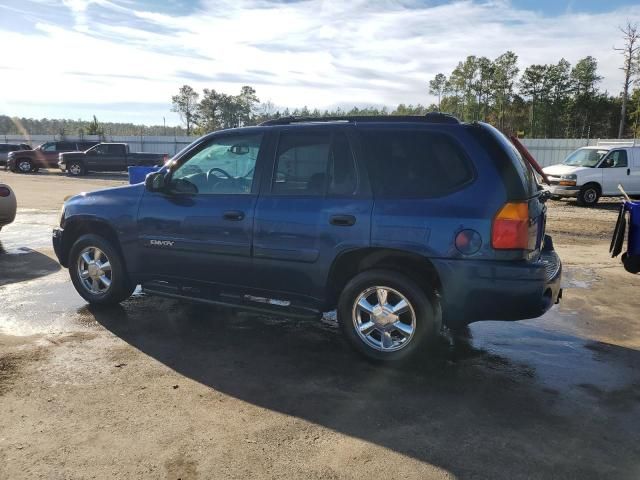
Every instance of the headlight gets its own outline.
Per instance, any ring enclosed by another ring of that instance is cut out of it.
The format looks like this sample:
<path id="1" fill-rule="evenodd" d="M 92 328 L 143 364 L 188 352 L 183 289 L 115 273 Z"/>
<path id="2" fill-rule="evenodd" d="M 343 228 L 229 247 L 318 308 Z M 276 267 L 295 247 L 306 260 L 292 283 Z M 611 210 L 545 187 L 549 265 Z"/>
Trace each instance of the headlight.
<path id="1" fill-rule="evenodd" d="M 567 175 L 562 175 L 560 178 L 559 185 L 562 186 L 576 186 L 577 182 L 577 175 L 573 174 L 569 174 Z"/>

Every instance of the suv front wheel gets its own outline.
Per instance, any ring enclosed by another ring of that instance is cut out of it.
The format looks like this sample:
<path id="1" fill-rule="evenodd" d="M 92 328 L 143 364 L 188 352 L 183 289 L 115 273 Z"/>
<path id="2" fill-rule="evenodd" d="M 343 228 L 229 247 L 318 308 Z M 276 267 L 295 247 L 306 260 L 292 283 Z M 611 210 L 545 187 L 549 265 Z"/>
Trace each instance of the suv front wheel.
<path id="1" fill-rule="evenodd" d="M 338 318 L 342 331 L 350 343 L 362 354 L 370 360 L 381 361 L 396 361 L 406 358 L 436 339 L 440 331 L 441 317 L 436 295 L 429 295 L 410 278 L 396 272 L 384 270 L 371 270 L 360 273 L 349 282 L 340 296 L 338 308 Z"/>
<path id="2" fill-rule="evenodd" d="M 129 279 L 120 254 L 105 238 L 95 235 L 88 234 L 80 237 L 72 246 L 69 259 L 69 270 L 72 282 L 80 295 L 90 304 L 107 305 L 116 304 L 128 298 L 133 292 L 135 287 Z"/>

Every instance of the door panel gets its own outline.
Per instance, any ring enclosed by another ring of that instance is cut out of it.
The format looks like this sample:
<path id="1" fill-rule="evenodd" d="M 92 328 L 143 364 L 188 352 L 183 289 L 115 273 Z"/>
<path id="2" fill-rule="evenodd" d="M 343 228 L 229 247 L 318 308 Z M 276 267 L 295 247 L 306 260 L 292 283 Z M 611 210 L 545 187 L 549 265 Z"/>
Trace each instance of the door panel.
<path id="1" fill-rule="evenodd" d="M 256 195 L 210 195 L 194 196 L 145 192 L 139 212 L 139 247 L 144 273 L 154 277 L 170 277 L 217 283 L 242 283 L 252 276 L 247 270 L 250 266 L 252 222 L 256 199 Z M 225 219 L 225 213 L 230 210 L 242 211 L 245 215 L 239 220 Z"/>
<path id="2" fill-rule="evenodd" d="M 628 193 L 632 193 L 635 187 L 632 182 L 630 158 L 628 159 L 627 151 L 622 149 L 610 151 L 602 161 L 600 165 L 603 177 L 603 194 L 608 195 L 615 195 L 619 194 L 618 185 L 621 184 Z"/>
<path id="3" fill-rule="evenodd" d="M 358 180 L 359 176 L 351 145 L 344 132 L 324 128 L 317 131 L 285 131 L 281 133 L 276 152 L 272 178 L 267 192 L 257 200 L 254 236 L 254 266 L 257 282 L 276 297 L 301 302 L 318 302 L 324 299 L 327 277 L 334 259 L 342 252 L 369 246 L 372 199 Z"/>
<path id="4" fill-rule="evenodd" d="M 254 283 L 251 266 L 253 223 L 257 194 L 254 181 L 263 134 L 252 133 L 214 136 L 178 160 L 172 172 L 168 174 L 169 192 L 145 192 L 138 214 L 140 259 L 144 276 L 150 279 L 174 278 L 184 281 L 249 286 Z"/>

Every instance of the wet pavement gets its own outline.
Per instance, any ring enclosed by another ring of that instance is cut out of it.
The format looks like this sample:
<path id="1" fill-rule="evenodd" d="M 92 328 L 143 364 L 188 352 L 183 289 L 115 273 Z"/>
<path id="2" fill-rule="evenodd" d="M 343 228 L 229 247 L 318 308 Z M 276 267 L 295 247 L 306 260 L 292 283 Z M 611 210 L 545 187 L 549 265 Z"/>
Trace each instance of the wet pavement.
<path id="1" fill-rule="evenodd" d="M 371 444 L 423 464 L 434 466 L 459 478 L 640 478 L 640 339 L 629 335 L 624 342 L 614 342 L 594 333 L 592 324 L 610 321 L 610 328 L 621 329 L 638 320 L 613 314 L 608 319 L 586 300 L 611 274 L 579 263 L 566 262 L 564 280 L 565 296 L 570 299 L 538 319 L 519 322 L 481 322 L 455 334 L 445 332 L 435 349 L 406 364 L 391 366 L 371 365 L 355 355 L 341 338 L 331 314 L 322 321 L 295 320 L 230 311 L 137 294 L 119 307 L 104 309 L 89 307 L 75 292 L 64 269 L 59 269 L 52 258 L 49 236 L 56 212 L 21 212 L 16 223 L 0 234 L 4 253 L 0 253 L 0 336 L 51 338 L 77 333 L 104 335 L 165 366 L 181 377 L 242 402 L 298 419 Z"/>

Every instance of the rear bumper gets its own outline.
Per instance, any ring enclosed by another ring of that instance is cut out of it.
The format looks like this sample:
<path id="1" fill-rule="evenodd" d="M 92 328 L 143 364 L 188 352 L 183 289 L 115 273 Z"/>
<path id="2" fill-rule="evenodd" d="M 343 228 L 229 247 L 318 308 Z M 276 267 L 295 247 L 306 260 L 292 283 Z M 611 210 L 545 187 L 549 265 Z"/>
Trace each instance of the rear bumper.
<path id="1" fill-rule="evenodd" d="M 436 266 L 441 274 L 443 318 L 445 324 L 455 327 L 482 320 L 503 320 L 508 321 L 535 318 L 543 314 L 562 298 L 561 280 L 562 268 L 560 259 L 554 250 L 551 237 L 547 236 L 545 240 L 545 247 L 538 262 L 528 262 L 453 260 L 439 261 Z"/>

